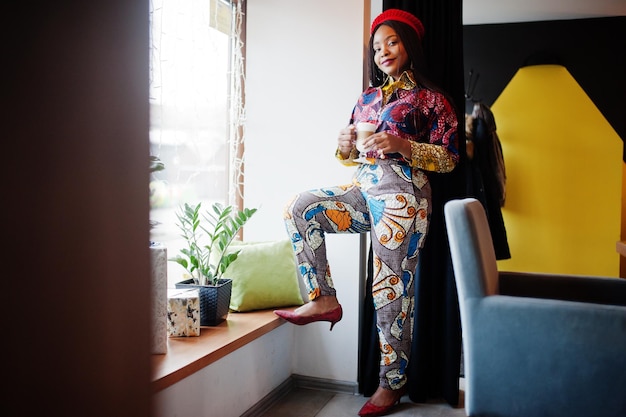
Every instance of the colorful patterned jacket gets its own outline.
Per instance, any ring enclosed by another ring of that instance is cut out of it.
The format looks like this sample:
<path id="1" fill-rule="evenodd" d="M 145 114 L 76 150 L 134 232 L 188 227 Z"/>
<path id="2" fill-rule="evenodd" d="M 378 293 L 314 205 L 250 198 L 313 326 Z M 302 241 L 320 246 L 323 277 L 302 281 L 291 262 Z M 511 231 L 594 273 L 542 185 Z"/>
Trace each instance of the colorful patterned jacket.
<path id="1" fill-rule="evenodd" d="M 411 141 L 412 157 L 410 161 L 397 153 L 385 155 L 386 157 L 396 159 L 418 169 L 443 173 L 452 171 L 459 160 L 458 146 L 457 117 L 453 107 L 443 94 L 419 87 L 409 72 L 404 72 L 398 81 L 393 82 L 391 77 L 383 87 L 371 87 L 364 91 L 353 110 L 350 123 L 355 124 L 362 121 L 373 121 L 378 125 L 376 132 L 386 132 Z M 354 148 L 349 157 L 343 160 L 339 151 L 336 156 L 344 165 L 357 165 L 352 161 L 358 157 L 358 152 Z"/>

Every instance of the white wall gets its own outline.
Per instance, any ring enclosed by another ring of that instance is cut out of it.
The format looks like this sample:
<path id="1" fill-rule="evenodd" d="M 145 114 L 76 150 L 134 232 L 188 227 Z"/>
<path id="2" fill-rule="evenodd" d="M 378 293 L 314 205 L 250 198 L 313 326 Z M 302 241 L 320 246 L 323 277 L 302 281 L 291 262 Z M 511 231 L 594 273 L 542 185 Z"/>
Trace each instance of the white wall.
<path id="1" fill-rule="evenodd" d="M 292 331 L 288 326 L 283 325 L 259 338 L 177 383 L 155 394 L 153 400 L 153 417 L 238 417 L 286 380 L 292 375 L 290 359 L 294 347 L 284 341 L 290 339 Z"/>
<path id="2" fill-rule="evenodd" d="M 306 189 L 350 182 L 352 169 L 341 166 L 334 158 L 338 131 L 347 124 L 353 106 L 362 88 L 363 2 L 359 0 L 348 0 L 338 3 L 333 0 L 306 0 L 295 3 L 288 0 L 248 0 L 247 23 L 245 173 L 245 205 L 261 208 L 253 221 L 246 226 L 246 240 L 259 237 L 273 239 L 286 237 L 282 219 L 282 208 L 292 195 Z M 315 125 L 315 129 L 308 128 L 309 124 Z"/>
<path id="3" fill-rule="evenodd" d="M 365 1 L 359 0 L 304 0 L 296 2 L 285 0 L 249 0 L 247 14 L 247 40 L 245 200 L 248 207 L 259 207 L 256 218 L 246 226 L 245 240 L 287 239 L 282 217 L 283 207 L 294 194 L 312 188 L 349 183 L 354 169 L 342 166 L 334 158 L 338 131 L 348 123 L 351 111 L 362 89 L 364 37 L 369 26 L 369 10 L 366 17 Z M 328 235 L 329 259 L 339 299 L 344 308 L 344 319 L 330 333 L 328 323 L 318 323 L 293 329 L 294 344 L 293 373 L 342 381 L 357 382 L 358 319 L 360 303 L 359 258 L 360 239 L 358 235 Z"/>

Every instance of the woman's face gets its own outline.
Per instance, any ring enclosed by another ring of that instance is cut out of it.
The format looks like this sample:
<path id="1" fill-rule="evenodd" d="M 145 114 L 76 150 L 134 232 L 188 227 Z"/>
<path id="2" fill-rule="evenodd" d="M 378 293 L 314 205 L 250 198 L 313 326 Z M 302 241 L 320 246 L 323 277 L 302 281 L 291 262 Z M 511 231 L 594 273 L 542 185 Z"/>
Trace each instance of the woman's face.
<path id="1" fill-rule="evenodd" d="M 408 67 L 409 63 L 408 55 L 400 38 L 392 28 L 383 24 L 376 31 L 373 38 L 374 62 L 381 71 L 390 76 L 396 81 Z"/>

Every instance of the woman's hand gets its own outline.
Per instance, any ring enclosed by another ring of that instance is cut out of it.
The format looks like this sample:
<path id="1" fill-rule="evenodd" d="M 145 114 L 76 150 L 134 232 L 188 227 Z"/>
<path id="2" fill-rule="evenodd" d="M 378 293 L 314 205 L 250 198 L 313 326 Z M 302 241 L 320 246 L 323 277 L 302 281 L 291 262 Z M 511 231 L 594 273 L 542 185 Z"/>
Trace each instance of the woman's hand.
<path id="1" fill-rule="evenodd" d="M 356 130 L 354 125 L 350 125 L 343 129 L 339 132 L 338 141 L 338 147 L 343 158 L 346 159 L 349 157 L 351 152 L 355 145 L 356 139 Z"/>
<path id="2" fill-rule="evenodd" d="M 378 151 L 378 158 L 383 159 L 385 158 L 385 154 L 394 153 L 399 153 L 407 159 L 411 159 L 411 149 L 410 142 L 397 136 L 384 132 L 379 132 L 373 134 L 366 139 L 364 144 L 366 148 Z"/>

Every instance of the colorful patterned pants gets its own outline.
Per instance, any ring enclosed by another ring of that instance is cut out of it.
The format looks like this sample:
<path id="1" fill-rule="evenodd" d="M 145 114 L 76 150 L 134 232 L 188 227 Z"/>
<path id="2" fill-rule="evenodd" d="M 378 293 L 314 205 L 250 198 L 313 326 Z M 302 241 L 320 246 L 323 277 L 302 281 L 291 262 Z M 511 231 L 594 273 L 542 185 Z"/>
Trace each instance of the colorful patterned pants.
<path id="1" fill-rule="evenodd" d="M 390 160 L 378 160 L 376 165 L 362 165 L 358 168 L 351 185 L 317 189 L 298 194 L 288 205 L 285 212 L 285 223 L 296 255 L 299 272 L 306 286 L 311 300 L 323 295 L 336 295 L 326 255 L 325 233 L 358 233 L 371 232 L 371 243 L 374 256 L 374 273 L 372 289 L 381 353 L 380 376 L 380 386 L 391 389 L 398 389 L 406 383 L 406 373 L 410 352 L 412 337 L 414 302 L 414 276 L 420 250 L 427 234 L 430 215 L 431 196 L 429 184 L 424 173 Z"/>

